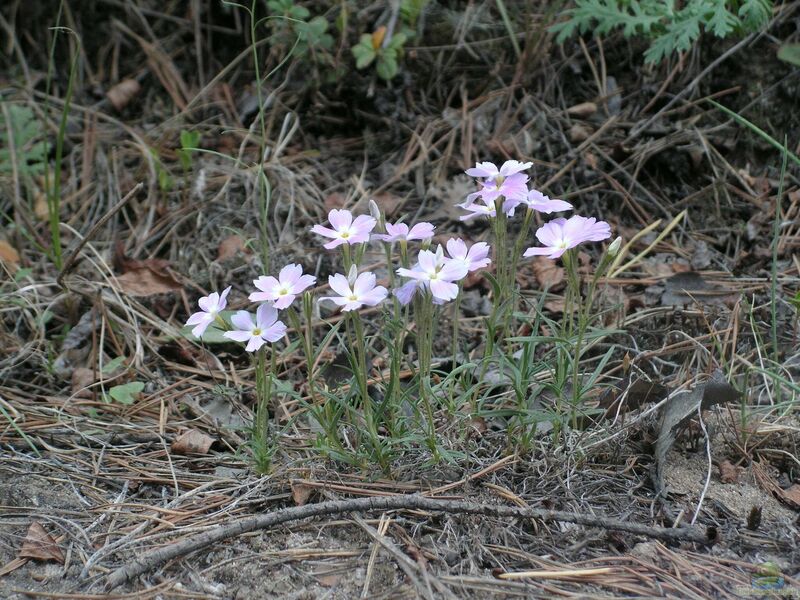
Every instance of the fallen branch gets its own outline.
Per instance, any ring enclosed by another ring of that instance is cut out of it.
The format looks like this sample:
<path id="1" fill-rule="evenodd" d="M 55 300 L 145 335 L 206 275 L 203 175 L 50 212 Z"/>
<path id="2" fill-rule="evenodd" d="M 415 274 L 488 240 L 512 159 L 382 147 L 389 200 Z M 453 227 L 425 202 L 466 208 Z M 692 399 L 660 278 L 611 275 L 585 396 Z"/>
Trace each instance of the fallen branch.
<path id="1" fill-rule="evenodd" d="M 226 526 L 218 527 L 183 540 L 154 550 L 111 573 L 107 578 L 105 587 L 107 591 L 170 560 L 233 537 L 261 529 L 266 529 L 289 522 L 314 517 L 352 512 L 367 512 L 409 509 L 460 514 L 472 514 L 506 518 L 537 519 L 546 522 L 566 522 L 612 530 L 624 531 L 633 534 L 670 542 L 686 541 L 701 544 L 710 544 L 716 540 L 694 527 L 670 528 L 652 527 L 620 520 L 566 512 L 532 508 L 480 504 L 462 501 L 440 500 L 415 494 L 383 497 L 372 497 L 330 501 L 283 509 L 272 513 L 243 518 Z"/>

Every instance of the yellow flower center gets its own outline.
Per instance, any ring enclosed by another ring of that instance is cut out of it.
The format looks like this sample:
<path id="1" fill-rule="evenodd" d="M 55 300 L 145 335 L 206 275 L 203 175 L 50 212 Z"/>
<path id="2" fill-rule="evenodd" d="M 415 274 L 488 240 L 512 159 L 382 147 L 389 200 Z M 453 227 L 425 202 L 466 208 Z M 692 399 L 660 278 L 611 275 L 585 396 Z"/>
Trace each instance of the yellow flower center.
<path id="1" fill-rule="evenodd" d="M 256 328 L 252 330 L 252 335 L 257 337 L 262 335 L 262 331 L 260 328 Z"/>
<path id="2" fill-rule="evenodd" d="M 279 290 L 278 295 L 287 295 L 289 294 L 289 290 L 285 287 Z"/>
<path id="3" fill-rule="evenodd" d="M 358 301 L 358 297 L 354 294 L 353 294 L 348 297 L 349 302 L 350 301 L 354 301 L 352 302 Z"/>
<path id="4" fill-rule="evenodd" d="M 342 239 L 347 239 L 349 238 L 351 234 L 347 231 L 344 231 L 340 233 Z"/>

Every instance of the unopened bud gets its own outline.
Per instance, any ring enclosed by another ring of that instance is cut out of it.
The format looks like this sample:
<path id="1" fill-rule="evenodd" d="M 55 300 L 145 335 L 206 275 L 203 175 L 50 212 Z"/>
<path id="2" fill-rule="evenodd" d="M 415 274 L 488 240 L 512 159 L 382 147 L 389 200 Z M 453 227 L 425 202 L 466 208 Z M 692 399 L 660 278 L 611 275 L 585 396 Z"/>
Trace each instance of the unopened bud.
<path id="1" fill-rule="evenodd" d="M 369 209 L 369 213 L 376 221 L 381 222 L 381 212 L 376 202 L 371 198 L 368 203 Z"/>
<path id="2" fill-rule="evenodd" d="M 615 257 L 619 252 L 621 248 L 622 243 L 622 239 L 619 235 L 609 246 L 607 252 L 610 257 Z"/>
<path id="3" fill-rule="evenodd" d="M 350 267 L 347 278 L 350 285 L 351 286 L 353 286 L 356 280 L 358 275 L 358 271 L 356 265 L 354 264 Z"/>

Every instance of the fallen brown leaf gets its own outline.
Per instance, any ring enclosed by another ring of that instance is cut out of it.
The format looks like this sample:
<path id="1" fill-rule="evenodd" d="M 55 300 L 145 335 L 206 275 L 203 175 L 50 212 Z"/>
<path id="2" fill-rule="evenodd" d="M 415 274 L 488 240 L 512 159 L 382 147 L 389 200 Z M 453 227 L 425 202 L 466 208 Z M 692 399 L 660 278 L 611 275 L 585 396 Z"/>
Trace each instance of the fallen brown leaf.
<path id="1" fill-rule="evenodd" d="M 217 260 L 221 262 L 229 259 L 235 257 L 238 253 L 247 254 L 248 250 L 243 239 L 237 235 L 231 235 L 220 242 L 218 249 L 218 256 Z"/>
<path id="2" fill-rule="evenodd" d="M 341 209 L 344 207 L 346 200 L 346 196 L 343 194 L 338 192 L 334 192 L 324 197 L 324 205 L 326 210 L 329 211 L 335 209 Z"/>
<path id="3" fill-rule="evenodd" d="M 593 102 L 584 102 L 567 108 L 567 114 L 577 117 L 581 118 L 585 118 L 590 116 L 597 111 L 597 105 Z"/>
<path id="4" fill-rule="evenodd" d="M 718 466 L 720 474 L 720 481 L 723 483 L 737 483 L 742 469 L 727 460 L 723 460 Z"/>
<path id="5" fill-rule="evenodd" d="M 106 96 L 117 111 L 124 109 L 127 104 L 141 91 L 141 86 L 137 80 L 128 78 L 121 81 L 112 87 L 106 92 Z"/>
<path id="6" fill-rule="evenodd" d="M 47 532 L 39 522 L 35 521 L 30 525 L 17 558 L 25 558 L 64 563 L 64 557 L 60 549 L 55 541 Z"/>
<path id="7" fill-rule="evenodd" d="M 540 287 L 544 289 L 551 289 L 564 282 L 565 272 L 563 268 L 558 266 L 555 261 L 542 257 L 537 257 L 532 262 L 532 269 L 535 277 Z"/>
<path id="8" fill-rule="evenodd" d="M 383 211 L 387 218 L 394 215 L 401 209 L 405 202 L 405 199 L 390 193 L 386 192 L 376 195 L 372 198 L 377 204 L 379 208 Z"/>
<path id="9" fill-rule="evenodd" d="M 20 258 L 18 253 L 6 240 L 0 240 L 0 261 L 7 262 L 14 266 L 18 265 Z"/>
<path id="10" fill-rule="evenodd" d="M 174 440 L 171 446 L 172 453 L 185 455 L 192 454 L 203 455 L 207 454 L 211 446 L 215 440 L 211 437 L 194 429 L 189 429 Z"/>
<path id="11" fill-rule="evenodd" d="M 784 490 L 779 489 L 777 492 L 778 497 L 787 504 L 795 509 L 800 509 L 800 484 L 795 484 Z"/>
<path id="12" fill-rule="evenodd" d="M 301 506 L 305 505 L 315 489 L 300 480 L 293 480 L 291 483 L 292 498 L 297 506 Z"/>
<path id="13" fill-rule="evenodd" d="M 175 279 L 168 275 L 162 275 L 146 268 L 130 271 L 116 278 L 122 290 L 127 294 L 131 296 L 143 297 L 168 293 L 178 290 L 182 287 Z"/>
<path id="14" fill-rule="evenodd" d="M 88 387 L 95 383 L 95 371 L 92 369 L 80 367 L 73 371 L 71 379 L 71 388 L 74 395 L 78 397 L 87 398 L 92 398 L 92 391 Z"/>

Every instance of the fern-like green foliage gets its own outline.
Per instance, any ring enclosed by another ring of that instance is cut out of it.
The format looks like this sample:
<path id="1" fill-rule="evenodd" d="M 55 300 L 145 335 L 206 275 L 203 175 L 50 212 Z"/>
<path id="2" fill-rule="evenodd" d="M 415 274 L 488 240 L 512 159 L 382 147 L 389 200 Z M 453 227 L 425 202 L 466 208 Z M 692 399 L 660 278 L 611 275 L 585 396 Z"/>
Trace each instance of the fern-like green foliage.
<path id="1" fill-rule="evenodd" d="M 18 170 L 23 177 L 43 174 L 50 148 L 45 139 L 42 122 L 36 118 L 32 108 L 22 105 L 9 103 L 4 106 L 5 110 L 0 111 L 0 174 L 8 174 L 13 172 L 14 161 Z M 8 114 L 8 123 L 4 116 Z M 12 148 L 15 154 L 11 156 Z"/>
<path id="2" fill-rule="evenodd" d="M 568 19 L 551 27 L 550 31 L 556 33 L 559 44 L 576 33 L 583 34 L 589 31 L 602 35 L 620 29 L 625 37 L 640 35 L 651 39 L 651 45 L 645 53 L 646 63 L 657 63 L 675 52 L 688 50 L 705 30 L 720 38 L 754 31 L 766 24 L 771 16 L 772 0 L 687 0 L 676 7 L 676 0 L 576 0 L 575 7 L 566 11 Z"/>

